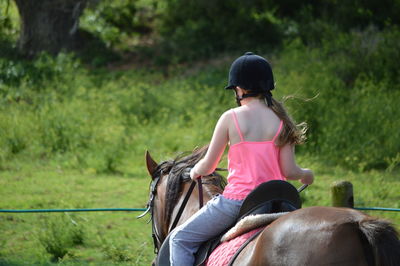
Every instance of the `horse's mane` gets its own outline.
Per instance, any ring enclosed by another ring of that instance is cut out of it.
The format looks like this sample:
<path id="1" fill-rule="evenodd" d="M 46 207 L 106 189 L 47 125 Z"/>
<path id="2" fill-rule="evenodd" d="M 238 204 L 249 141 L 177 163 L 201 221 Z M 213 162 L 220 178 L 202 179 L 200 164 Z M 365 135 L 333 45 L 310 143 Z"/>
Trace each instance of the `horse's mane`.
<path id="1" fill-rule="evenodd" d="M 166 191 L 165 210 L 165 222 L 169 222 L 171 218 L 173 210 L 174 209 L 182 191 L 182 184 L 191 180 L 187 169 L 192 167 L 203 158 L 208 149 L 208 145 L 198 149 L 195 149 L 192 153 L 188 154 L 188 152 L 179 154 L 175 159 L 165 161 L 159 164 L 155 172 L 164 175 L 168 174 L 168 179 Z M 204 178 L 206 182 L 203 182 L 205 190 L 212 194 L 221 193 L 226 184 L 225 180 L 222 176 L 215 172 L 212 173 L 212 174 Z"/>

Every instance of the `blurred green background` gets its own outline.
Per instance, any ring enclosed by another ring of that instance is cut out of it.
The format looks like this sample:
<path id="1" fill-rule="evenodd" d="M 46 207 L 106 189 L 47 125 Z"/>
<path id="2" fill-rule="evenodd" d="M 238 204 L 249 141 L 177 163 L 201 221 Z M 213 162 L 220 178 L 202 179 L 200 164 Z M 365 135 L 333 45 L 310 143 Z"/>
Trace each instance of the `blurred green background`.
<path id="1" fill-rule="evenodd" d="M 159 162 L 208 143 L 219 114 L 235 106 L 234 96 L 223 90 L 231 62 L 246 51 L 252 51 L 268 58 L 273 67 L 276 83 L 275 98 L 280 99 L 291 96 L 285 103 L 296 122 L 306 121 L 309 126 L 308 141 L 297 149 L 299 165 L 315 169 L 317 181 L 302 196 L 306 206 L 329 205 L 329 186 L 333 181 L 346 179 L 354 182 L 356 206 L 400 207 L 400 139 L 398 134 L 400 127 L 400 30 L 400 1 L 350 1 L 318 0 L 301 1 L 253 0 L 248 1 L 226 0 L 205 1 L 183 0 L 64 0 L 35 2 L 30 0 L 0 1 L 0 209 L 38 208 L 145 207 L 149 180 L 144 164 L 144 152 L 149 149 Z M 149 265 L 153 257 L 150 227 L 145 221 L 136 221 L 133 214 L 105 214 L 0 215 L 0 264 L 10 265 L 53 264 L 110 264 Z M 400 217 L 397 213 L 370 212 L 370 214 L 388 218 L 399 225 Z"/>

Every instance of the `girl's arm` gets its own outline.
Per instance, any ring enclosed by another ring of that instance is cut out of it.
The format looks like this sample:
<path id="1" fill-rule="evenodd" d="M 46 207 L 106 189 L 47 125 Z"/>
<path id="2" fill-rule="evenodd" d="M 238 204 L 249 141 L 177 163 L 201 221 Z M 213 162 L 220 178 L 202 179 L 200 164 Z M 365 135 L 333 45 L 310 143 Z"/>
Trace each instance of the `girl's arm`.
<path id="1" fill-rule="evenodd" d="M 288 179 L 295 180 L 301 179 L 299 180 L 304 184 L 312 184 L 314 180 L 314 176 L 313 172 L 309 169 L 304 168 L 300 168 L 296 163 L 295 160 L 294 145 L 287 144 L 281 148 L 280 153 L 280 164 L 283 175 Z"/>
<path id="2" fill-rule="evenodd" d="M 223 154 L 229 139 L 228 135 L 229 117 L 229 112 L 225 112 L 220 118 L 217 123 L 207 152 L 204 158 L 199 161 L 191 170 L 190 175 L 192 179 L 196 179 L 200 176 L 205 176 L 210 174 L 214 171 L 218 164 Z"/>

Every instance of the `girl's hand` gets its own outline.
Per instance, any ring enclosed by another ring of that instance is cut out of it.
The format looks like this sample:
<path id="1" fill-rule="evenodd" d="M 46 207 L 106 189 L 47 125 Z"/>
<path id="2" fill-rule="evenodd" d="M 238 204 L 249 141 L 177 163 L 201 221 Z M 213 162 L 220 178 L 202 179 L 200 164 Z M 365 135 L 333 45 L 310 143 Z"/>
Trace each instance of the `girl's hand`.
<path id="1" fill-rule="evenodd" d="M 199 175 L 194 171 L 194 166 L 190 171 L 190 178 L 195 181 L 201 176 Z"/>
<path id="2" fill-rule="evenodd" d="M 313 183 L 314 179 L 314 175 L 312 171 L 313 170 L 307 169 L 303 169 L 304 173 L 303 174 L 303 178 L 300 179 L 301 183 L 305 184 L 310 185 Z"/>

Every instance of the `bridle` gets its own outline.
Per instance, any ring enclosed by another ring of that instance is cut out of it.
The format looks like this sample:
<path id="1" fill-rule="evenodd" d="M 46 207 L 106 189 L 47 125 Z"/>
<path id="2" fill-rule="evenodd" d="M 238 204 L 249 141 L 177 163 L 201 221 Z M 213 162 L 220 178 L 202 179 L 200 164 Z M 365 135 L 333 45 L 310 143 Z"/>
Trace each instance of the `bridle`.
<path id="1" fill-rule="evenodd" d="M 158 228 L 154 220 L 154 200 L 157 194 L 157 187 L 160 180 L 163 175 L 163 171 L 160 170 L 158 175 L 153 178 L 150 184 L 150 197 L 146 207 L 146 211 L 136 218 L 141 218 L 150 212 L 151 216 L 150 220 L 152 223 L 152 235 L 154 246 L 154 253 L 157 254 L 164 240 L 160 235 Z M 203 197 L 202 182 L 201 178 L 198 178 L 197 181 L 192 181 L 190 186 L 181 205 L 169 231 L 171 231 L 175 228 L 181 217 L 184 209 L 193 191 L 196 184 L 198 184 L 199 194 L 199 210 L 203 205 Z"/>
<path id="2" fill-rule="evenodd" d="M 150 197 L 146 206 L 146 211 L 137 217 L 138 219 L 143 217 L 148 213 L 150 212 L 150 218 L 149 223 L 151 220 L 152 226 L 152 235 L 154 246 L 154 253 L 158 255 L 158 250 L 162 243 L 162 242 L 161 238 L 159 234 L 153 218 L 154 217 L 153 213 L 154 209 L 154 200 L 157 193 L 157 186 L 159 182 L 162 175 L 162 170 L 160 174 L 161 175 L 159 175 L 153 179 L 152 180 L 150 184 Z"/>

